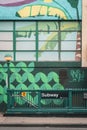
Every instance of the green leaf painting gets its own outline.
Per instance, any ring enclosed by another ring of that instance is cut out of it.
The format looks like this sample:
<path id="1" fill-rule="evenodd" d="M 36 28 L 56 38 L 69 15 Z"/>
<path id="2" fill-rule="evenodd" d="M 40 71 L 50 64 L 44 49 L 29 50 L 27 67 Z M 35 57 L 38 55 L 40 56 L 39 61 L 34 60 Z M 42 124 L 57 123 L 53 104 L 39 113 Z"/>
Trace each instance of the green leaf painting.
<path id="1" fill-rule="evenodd" d="M 13 72 L 11 76 L 10 77 L 10 81 L 11 83 L 15 81 L 15 80 L 20 83 L 22 83 L 22 79 L 21 75 L 16 72 L 14 74 Z"/>
<path id="2" fill-rule="evenodd" d="M 7 102 L 7 95 L 4 95 L 3 100 L 6 104 Z"/>
<path id="3" fill-rule="evenodd" d="M 19 62 L 18 64 L 17 62 L 16 69 L 17 73 L 18 72 L 22 69 L 22 70 L 26 71 L 26 67 L 27 67 L 25 63 L 23 62 Z"/>
<path id="4" fill-rule="evenodd" d="M 10 78 L 9 76 L 10 84 L 10 89 L 15 90 L 37 90 L 35 91 L 39 90 L 43 91 L 44 90 L 63 90 L 64 88 L 62 84 L 60 84 L 60 79 L 59 75 L 55 72 L 54 71 L 50 71 L 46 74 L 45 72 L 38 71 L 40 72 L 35 72 L 35 64 L 36 63 L 32 62 L 26 64 L 25 62 L 17 62 L 16 64 L 12 63 L 11 62 L 10 69 Z M 0 102 L 4 102 L 7 103 L 7 86 L 6 88 L 7 82 L 7 73 L 8 71 L 3 71 L 0 73 L 1 75 L 1 81 L 2 83 L 2 79 L 5 83 L 5 87 L 0 86 L 0 93 L 1 97 Z M 59 104 L 57 103 L 61 104 L 62 102 L 62 100 L 58 100 L 57 102 L 53 100 L 41 99 L 41 104 L 43 105 L 47 105 L 53 102 L 55 103 L 53 104 Z M 32 103 L 37 105 L 38 101 L 37 97 L 37 93 L 32 95 L 32 92 L 31 94 L 27 95 L 26 99 L 27 98 L 30 96 L 31 100 L 32 98 Z M 19 100 L 17 99 L 19 98 L 15 97 L 15 103 L 20 104 L 18 105 L 22 105 L 26 103 L 26 100 L 25 102 L 21 96 Z M 6 70 L 6 64 L 4 64 L 2 68 L 4 70 L 4 67 Z"/>
<path id="5" fill-rule="evenodd" d="M 13 73 L 14 72 L 16 71 L 15 66 L 11 61 L 10 65 L 10 69 Z"/>
<path id="6" fill-rule="evenodd" d="M 71 5 L 73 8 L 77 8 L 79 0 L 67 0 Z"/>
<path id="7" fill-rule="evenodd" d="M 35 81 L 34 75 L 32 73 L 28 73 L 28 80 L 32 83 L 36 82 Z"/>
<path id="8" fill-rule="evenodd" d="M 42 81 L 42 82 L 47 83 L 48 81 L 47 77 L 44 73 L 40 72 L 39 74 L 40 78 Z"/>
<path id="9" fill-rule="evenodd" d="M 39 85 L 35 84 L 37 83 L 32 83 L 32 84 L 28 86 L 28 90 L 39 90 Z"/>
<path id="10" fill-rule="evenodd" d="M 63 84 L 62 86 L 60 83 L 56 83 L 55 86 L 54 84 L 52 89 L 55 90 L 64 90 Z"/>
<path id="11" fill-rule="evenodd" d="M 48 74 L 48 78 L 49 82 L 53 79 L 56 83 L 59 83 L 59 77 L 55 72 L 51 72 Z"/>
<path id="12" fill-rule="evenodd" d="M 2 86 L 0 84 L 0 94 L 3 94 L 3 90 L 4 91 Z"/>
<path id="13" fill-rule="evenodd" d="M 24 72 L 26 73 L 23 73 L 22 78 L 22 83 L 24 83 L 28 78 L 28 73 Z"/>
<path id="14" fill-rule="evenodd" d="M 21 83 L 17 85 L 16 88 L 18 90 L 28 90 L 27 86 Z"/>
<path id="15" fill-rule="evenodd" d="M 34 70 L 34 66 L 35 68 L 34 62 L 30 62 L 28 65 L 28 70 L 27 68 L 28 72 L 32 72 Z"/>
<path id="16" fill-rule="evenodd" d="M 3 88 L 0 84 L 0 103 L 5 102 L 3 103 L 7 103 L 7 88 L 5 87 Z"/>
<path id="17" fill-rule="evenodd" d="M 79 0 L 67 0 L 74 9 L 75 7 L 77 14 L 77 19 L 79 19 L 79 13 L 78 6 Z"/>

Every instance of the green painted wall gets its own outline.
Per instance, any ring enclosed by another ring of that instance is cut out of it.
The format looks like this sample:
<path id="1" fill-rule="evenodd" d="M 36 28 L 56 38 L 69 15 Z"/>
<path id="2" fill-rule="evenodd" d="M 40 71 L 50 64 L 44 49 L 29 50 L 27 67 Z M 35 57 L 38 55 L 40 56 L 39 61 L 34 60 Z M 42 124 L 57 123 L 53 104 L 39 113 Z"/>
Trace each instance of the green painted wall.
<path id="1" fill-rule="evenodd" d="M 44 62 L 40 63 L 32 62 L 24 62 L 20 61 L 22 62 L 12 62 L 10 65 L 10 87 L 11 89 L 36 90 L 62 90 L 68 88 L 86 88 L 87 81 L 86 76 L 87 78 L 87 72 L 86 68 L 83 68 L 77 67 L 81 65 L 74 65 L 74 63 L 70 65 L 67 62 L 65 66 L 61 65 L 66 63 L 59 63 L 49 62 L 50 63 Z M 8 1 L 1 1 L 0 4 L 0 20 L 48 20 L 77 20 L 77 21 L 82 19 L 82 0 L 31 0 L 26 3 L 25 1 L 19 0 L 19 2 L 13 2 L 10 0 L 6 0 Z M 0 111 L 5 111 L 7 102 L 7 90 L 8 84 L 7 80 L 8 76 L 8 71 L 7 64 L 4 62 L 0 62 Z"/>
<path id="2" fill-rule="evenodd" d="M 19 89 L 26 90 L 62 90 L 68 88 L 86 88 L 87 80 L 87 70 L 86 68 L 74 67 L 58 67 L 58 63 L 54 63 L 54 65 L 52 62 L 46 63 L 27 62 L 13 62 L 11 63 L 10 64 L 10 89 L 14 89 L 21 90 Z M 7 78 L 8 71 L 7 64 L 4 62 L 3 61 L 0 65 L 0 102 L 1 106 L 0 111 L 2 111 L 6 109 L 7 99 L 7 91 L 8 85 Z M 21 103 L 19 100 L 19 104 Z"/>

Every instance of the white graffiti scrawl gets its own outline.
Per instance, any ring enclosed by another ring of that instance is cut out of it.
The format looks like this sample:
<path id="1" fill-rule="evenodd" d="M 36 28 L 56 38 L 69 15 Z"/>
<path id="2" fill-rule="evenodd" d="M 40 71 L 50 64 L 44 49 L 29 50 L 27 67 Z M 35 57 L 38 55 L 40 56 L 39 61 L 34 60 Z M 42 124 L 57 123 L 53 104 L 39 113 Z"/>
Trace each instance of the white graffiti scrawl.
<path id="1" fill-rule="evenodd" d="M 72 70 L 71 69 L 70 74 L 72 78 L 72 82 L 79 82 L 84 80 L 84 71 L 82 71 L 78 69 L 79 70 Z"/>

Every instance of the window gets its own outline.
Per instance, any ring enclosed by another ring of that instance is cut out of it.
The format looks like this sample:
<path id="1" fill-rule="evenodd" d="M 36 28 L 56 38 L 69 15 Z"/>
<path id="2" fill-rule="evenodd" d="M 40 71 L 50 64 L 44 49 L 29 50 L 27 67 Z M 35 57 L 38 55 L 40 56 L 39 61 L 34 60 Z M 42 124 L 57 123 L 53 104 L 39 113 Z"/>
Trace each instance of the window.
<path id="1" fill-rule="evenodd" d="M 9 53 L 10 54 L 11 54 L 13 58 L 13 22 L 10 22 L 0 21 L 0 60 L 4 60 L 4 56 Z"/>
<path id="2" fill-rule="evenodd" d="M 73 61 L 80 62 L 81 60 L 81 21 L 19 21 L 15 22 L 9 21 L 6 22 L 0 21 L 0 60 L 4 60 L 4 54 L 9 53 L 13 56 L 13 60 L 16 61 L 38 61 Z"/>
<path id="3" fill-rule="evenodd" d="M 60 57 L 61 61 L 72 61 L 70 60 L 75 61 L 80 61 L 81 59 L 81 23 L 79 22 L 69 21 L 71 22 L 61 22 L 60 24 L 61 38 L 60 42 L 61 41 L 60 45 L 61 47 L 60 46 L 61 50 L 60 48 L 61 52 Z"/>
<path id="4" fill-rule="evenodd" d="M 15 53 L 17 62 L 19 60 L 21 60 L 28 61 L 26 60 L 31 61 L 29 60 L 33 61 L 31 60 L 35 61 L 37 59 L 35 58 L 36 52 L 36 22 L 28 22 L 24 21 L 26 22 L 16 22 L 15 25 L 15 39 L 16 49 Z"/>

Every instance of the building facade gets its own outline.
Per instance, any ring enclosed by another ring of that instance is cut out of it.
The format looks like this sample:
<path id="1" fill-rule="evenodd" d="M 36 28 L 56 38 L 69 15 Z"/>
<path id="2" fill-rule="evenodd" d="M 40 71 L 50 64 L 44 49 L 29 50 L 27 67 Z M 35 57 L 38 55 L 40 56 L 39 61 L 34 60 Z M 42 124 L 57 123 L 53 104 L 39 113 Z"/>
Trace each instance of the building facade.
<path id="1" fill-rule="evenodd" d="M 28 0 L 9 0 L 5 2 L 3 1 L 0 2 L 0 59 L 0 103 L 1 105 L 0 110 L 3 111 L 6 109 L 7 100 L 8 76 L 8 67 L 6 62 L 3 58 L 8 54 L 12 56 L 12 60 L 10 64 L 10 71 L 9 75 L 10 89 L 17 90 L 53 90 L 58 91 L 56 90 L 77 89 L 86 89 L 87 81 L 87 68 L 86 70 L 87 65 L 86 50 L 87 46 L 86 39 L 86 23 L 85 19 L 86 15 L 86 4 L 87 4 L 86 0 L 82 1 L 82 0 Z M 31 95 L 32 101 L 37 105 L 37 95 Z M 23 100 L 15 100 L 16 104 L 23 105 Z M 52 103 L 59 106 L 63 103 L 58 100 Z M 48 100 L 41 103 L 47 106 L 50 102 Z M 76 101 L 75 104 L 76 106 Z"/>

